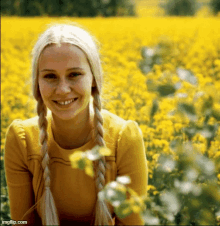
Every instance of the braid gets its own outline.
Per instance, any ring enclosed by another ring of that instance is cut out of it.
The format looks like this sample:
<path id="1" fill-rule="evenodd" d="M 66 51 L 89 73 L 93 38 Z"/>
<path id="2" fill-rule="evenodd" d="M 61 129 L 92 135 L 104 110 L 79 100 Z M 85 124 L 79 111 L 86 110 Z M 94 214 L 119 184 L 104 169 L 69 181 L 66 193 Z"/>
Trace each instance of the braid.
<path id="1" fill-rule="evenodd" d="M 101 102 L 99 93 L 97 88 L 96 88 L 93 93 L 94 120 L 94 126 L 95 130 L 94 135 L 94 139 L 99 146 L 105 146 L 105 143 L 103 137 L 103 119 L 101 113 Z M 95 225 L 109 225 L 109 222 L 113 220 L 112 219 L 110 212 L 107 206 L 106 202 L 98 199 L 96 203 L 95 214 Z M 105 184 L 106 162 L 104 157 L 103 156 L 96 164 L 96 185 L 97 193 L 101 191 L 104 188 Z"/>
<path id="2" fill-rule="evenodd" d="M 45 183 L 45 190 L 41 198 L 40 203 L 42 223 L 44 225 L 59 225 L 59 221 L 57 211 L 52 193 L 51 194 L 50 183 L 50 177 L 49 162 L 49 158 L 47 144 L 48 136 L 47 131 L 47 127 L 48 123 L 46 117 L 47 113 L 47 109 L 41 97 L 39 99 L 38 97 L 37 107 L 37 111 L 39 118 L 39 122 L 38 120 L 40 131 L 40 142 L 42 146 L 41 148 L 42 160 L 42 166 L 44 173 L 43 175 Z"/>
<path id="3" fill-rule="evenodd" d="M 50 178 L 48 166 L 49 160 L 49 158 L 47 150 L 47 142 L 48 138 L 47 129 L 48 123 L 46 118 L 47 112 L 46 106 L 44 104 L 41 98 L 38 100 L 37 107 L 37 111 L 39 118 L 38 122 L 40 130 L 40 142 L 42 146 L 41 149 L 41 153 L 43 158 L 42 163 L 42 165 L 44 172 L 45 187 L 49 187 L 50 185 Z"/>
<path id="4" fill-rule="evenodd" d="M 99 94 L 96 92 L 94 92 L 94 98 L 93 102 L 94 112 L 94 127 L 96 128 L 94 136 L 97 144 L 100 146 L 105 146 L 105 143 L 103 137 L 103 119 L 101 113 L 100 114 L 101 108 L 101 102 Z"/>

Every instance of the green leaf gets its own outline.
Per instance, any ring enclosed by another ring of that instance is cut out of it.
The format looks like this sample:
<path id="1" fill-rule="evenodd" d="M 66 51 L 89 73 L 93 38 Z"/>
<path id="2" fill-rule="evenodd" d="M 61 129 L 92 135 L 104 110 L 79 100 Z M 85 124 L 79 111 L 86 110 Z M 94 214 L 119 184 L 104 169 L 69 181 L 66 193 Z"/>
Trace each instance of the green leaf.
<path id="1" fill-rule="evenodd" d="M 148 91 L 153 92 L 157 91 L 158 88 L 156 83 L 154 83 L 156 82 L 150 79 L 149 78 L 146 82 L 147 87 Z"/>
<path id="2" fill-rule="evenodd" d="M 117 207 L 114 208 L 115 214 L 120 218 L 124 218 L 128 216 L 132 213 L 132 209 L 129 202 L 127 201 L 129 200 L 126 200 Z"/>
<path id="3" fill-rule="evenodd" d="M 213 99 L 210 95 L 208 98 L 209 99 L 205 99 L 202 106 L 202 113 L 204 113 L 206 115 L 210 115 L 212 112 L 213 103 Z"/>
<path id="4" fill-rule="evenodd" d="M 1 201 L 3 202 L 7 202 L 8 201 L 8 197 L 4 195 L 1 195 Z"/>
<path id="5" fill-rule="evenodd" d="M 142 60 L 139 64 L 139 68 L 140 68 L 142 73 L 145 74 L 149 73 L 152 69 L 152 68 L 147 62 Z"/>
<path id="6" fill-rule="evenodd" d="M 187 127 L 183 128 L 183 132 L 191 139 L 198 131 L 196 127 L 190 126 L 192 127 Z"/>
<path id="7" fill-rule="evenodd" d="M 178 106 L 178 110 L 181 112 L 185 113 L 188 118 L 192 121 L 196 121 L 197 119 L 197 117 L 195 109 L 193 105 L 184 103 L 179 103 Z"/>
<path id="8" fill-rule="evenodd" d="M 162 97 L 170 95 L 175 93 L 176 89 L 174 85 L 166 84 L 164 85 L 160 85 L 157 90 Z"/>
<path id="9" fill-rule="evenodd" d="M 220 121 L 220 112 L 216 110 L 213 110 L 212 113 L 212 117 L 213 117 L 218 121 Z"/>
<path id="10" fill-rule="evenodd" d="M 0 164 L 1 162 L 0 166 L 0 170 L 3 170 L 4 168 L 4 160 L 0 160 Z"/>
<path id="11" fill-rule="evenodd" d="M 84 160 L 85 159 L 80 159 L 78 162 L 78 168 L 82 170 L 85 168 L 86 164 Z"/>
<path id="12" fill-rule="evenodd" d="M 154 115 L 155 115 L 158 110 L 159 107 L 158 102 L 156 99 L 153 101 L 153 103 L 150 114 L 150 118 L 152 119 Z"/>
<path id="13" fill-rule="evenodd" d="M 153 58 L 154 60 L 154 64 L 160 65 L 161 63 L 162 65 L 162 59 L 159 55 L 155 55 Z M 153 65 L 152 64 L 152 66 L 153 66 Z"/>

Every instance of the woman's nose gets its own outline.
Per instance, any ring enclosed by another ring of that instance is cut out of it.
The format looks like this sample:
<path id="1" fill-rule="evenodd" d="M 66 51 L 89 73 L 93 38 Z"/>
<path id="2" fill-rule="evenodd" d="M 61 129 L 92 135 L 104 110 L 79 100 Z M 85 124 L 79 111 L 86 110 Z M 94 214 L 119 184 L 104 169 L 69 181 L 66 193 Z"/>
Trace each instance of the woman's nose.
<path id="1" fill-rule="evenodd" d="M 71 92 L 71 88 L 69 82 L 65 80 L 63 80 L 59 82 L 56 88 L 56 94 L 66 94 Z"/>

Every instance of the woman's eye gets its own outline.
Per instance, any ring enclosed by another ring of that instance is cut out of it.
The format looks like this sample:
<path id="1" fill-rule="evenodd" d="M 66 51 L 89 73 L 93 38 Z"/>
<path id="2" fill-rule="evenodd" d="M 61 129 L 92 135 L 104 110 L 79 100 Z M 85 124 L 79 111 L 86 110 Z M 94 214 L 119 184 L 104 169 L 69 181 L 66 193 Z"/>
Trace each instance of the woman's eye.
<path id="1" fill-rule="evenodd" d="M 50 79 L 55 79 L 56 77 L 56 75 L 51 73 L 52 74 L 47 74 L 43 77 L 45 78 Z"/>
<path id="2" fill-rule="evenodd" d="M 69 76 L 72 77 L 76 77 L 82 74 L 78 72 L 72 72 L 74 73 L 70 73 Z"/>

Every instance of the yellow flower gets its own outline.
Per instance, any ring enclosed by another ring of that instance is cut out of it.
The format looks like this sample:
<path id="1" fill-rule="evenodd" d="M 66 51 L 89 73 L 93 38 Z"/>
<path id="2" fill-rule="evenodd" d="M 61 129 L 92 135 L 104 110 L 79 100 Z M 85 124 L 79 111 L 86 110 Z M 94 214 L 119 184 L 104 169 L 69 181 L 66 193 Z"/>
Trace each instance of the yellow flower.
<path id="1" fill-rule="evenodd" d="M 78 166 L 77 162 L 71 162 L 71 166 L 74 168 L 78 168 Z"/>
<path id="2" fill-rule="evenodd" d="M 77 151 L 75 152 L 71 155 L 70 156 L 69 158 L 71 162 L 71 166 L 74 168 L 80 168 L 80 163 L 83 163 L 79 161 L 83 159 L 84 159 L 84 153 L 81 151 Z"/>
<path id="3" fill-rule="evenodd" d="M 126 215 L 127 214 L 131 211 L 131 207 L 130 206 L 122 210 L 122 214 Z"/>
<path id="4" fill-rule="evenodd" d="M 157 191 L 153 191 L 153 195 L 156 195 L 160 193 Z"/>
<path id="5" fill-rule="evenodd" d="M 99 150 L 100 155 L 105 156 L 110 156 L 111 154 L 111 150 L 105 147 L 101 147 Z"/>
<path id="6" fill-rule="evenodd" d="M 93 168 L 91 165 L 87 165 L 85 168 L 85 170 L 86 174 L 92 177 L 94 177 L 94 173 Z"/>
<path id="7" fill-rule="evenodd" d="M 82 159 L 83 158 L 83 154 L 85 154 L 81 151 L 77 151 L 73 153 L 70 157 L 70 161 L 75 162 L 76 162 Z"/>
<path id="8" fill-rule="evenodd" d="M 156 161 L 157 161 L 160 155 L 161 154 L 154 154 L 152 158 Z"/>
<path id="9" fill-rule="evenodd" d="M 141 207 L 137 205 L 132 205 L 132 209 L 134 213 L 139 213 L 141 211 Z"/>
<path id="10" fill-rule="evenodd" d="M 215 158 L 220 157 L 220 151 L 219 151 L 215 154 Z"/>
<path id="11" fill-rule="evenodd" d="M 156 190 L 155 186 L 151 185 L 148 185 L 147 188 L 148 192 L 150 190 Z"/>
<path id="12" fill-rule="evenodd" d="M 169 142 L 176 139 L 180 132 L 186 142 L 187 136 L 182 133 L 182 128 L 187 127 L 190 120 L 178 115 L 167 116 L 169 112 L 176 109 L 179 100 L 176 96 L 160 100 L 159 109 L 154 116 L 153 128 L 149 126 L 152 102 L 158 95 L 147 90 L 145 77 L 138 68 L 137 63 L 141 58 L 140 50 L 142 46 L 152 47 L 159 45 L 161 33 L 168 38 L 161 42 L 167 46 L 175 47 L 169 55 L 166 62 L 160 65 L 154 65 L 153 69 L 148 73 L 147 77 L 159 84 L 170 82 L 174 84 L 178 83 L 180 78 L 173 72 L 179 61 L 191 70 L 198 79 L 198 86 L 192 86 L 189 82 L 183 81 L 177 93 L 187 93 L 188 97 L 183 98 L 187 101 L 193 101 L 196 106 L 196 111 L 200 112 L 202 100 L 209 95 L 214 99 L 213 106 L 217 111 L 220 107 L 219 100 L 220 92 L 220 61 L 215 46 L 216 41 L 220 38 L 220 34 L 216 28 L 220 26 L 218 20 L 210 18 L 206 23 L 211 26 L 203 26 L 200 19 L 190 20 L 182 18 L 176 22 L 171 18 L 155 18 L 139 18 L 134 22 L 131 18 L 106 20 L 98 18 L 94 20 L 92 24 L 86 20 L 77 19 L 79 23 L 83 23 L 85 27 L 89 26 L 90 29 L 102 44 L 101 53 L 103 57 L 104 82 L 103 99 L 108 100 L 102 104 L 104 108 L 126 120 L 130 119 L 138 122 L 143 133 L 147 156 L 148 156 L 149 178 L 153 178 L 153 170 L 157 165 L 158 154 L 171 153 Z M 29 74 L 31 45 L 33 37 L 37 37 L 42 30 L 42 24 L 51 23 L 50 19 L 44 17 L 31 19 L 3 17 L 2 22 L 2 84 L 2 91 L 4 95 L 2 99 L 2 137 L 5 137 L 6 129 L 12 121 L 17 118 L 25 119 L 35 116 L 35 103 L 30 94 L 31 87 Z M 75 152 L 70 158 L 72 166 L 76 168 L 83 166 L 86 174 L 92 175 L 91 163 L 82 152 Z M 220 155 L 220 129 L 210 149 L 210 156 L 217 159 Z M 200 135 L 196 135 L 193 139 L 193 146 L 203 153 L 206 148 L 206 139 Z M 112 154 L 110 150 L 102 148 L 94 153 L 93 159 L 100 155 L 107 156 Z M 195 27 L 199 28 L 198 36 L 194 37 Z M 216 124 L 216 119 L 210 118 L 209 124 Z M 5 139 L 2 139 L 1 149 L 4 149 Z M 160 30 L 155 30 L 156 25 L 162 25 Z M 151 188 L 150 191 L 157 195 L 157 190 Z M 142 27 L 141 32 L 137 32 L 137 26 Z M 202 96 L 195 97 L 198 90 Z M 116 45 L 114 35 L 118 33 Z M 173 153 L 176 161 L 180 158 Z M 137 7 L 144 10 L 150 7 Z M 212 60 L 207 60 L 207 55 L 209 55 Z M 206 40 L 200 37 L 206 37 L 210 34 Z M 183 30 L 187 27 L 187 33 Z M 218 177 L 220 181 L 220 173 Z"/>
<path id="13" fill-rule="evenodd" d="M 132 189 L 128 187 L 127 189 L 128 191 L 131 195 L 131 196 L 138 197 L 138 194 Z"/>
<path id="14" fill-rule="evenodd" d="M 117 190 L 123 192 L 121 193 L 126 193 L 126 187 L 124 185 L 117 183 L 116 191 Z"/>

